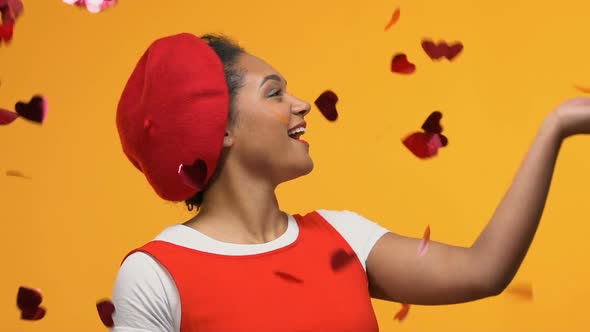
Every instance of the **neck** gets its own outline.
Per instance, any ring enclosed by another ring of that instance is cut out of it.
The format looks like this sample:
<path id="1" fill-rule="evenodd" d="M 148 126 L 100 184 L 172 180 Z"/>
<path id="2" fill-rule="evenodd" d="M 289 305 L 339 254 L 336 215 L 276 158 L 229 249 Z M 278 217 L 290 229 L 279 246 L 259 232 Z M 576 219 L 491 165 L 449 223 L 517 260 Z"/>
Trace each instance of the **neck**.
<path id="1" fill-rule="evenodd" d="M 224 171 L 212 184 L 205 194 L 203 202 L 194 223 L 189 222 L 187 226 L 194 228 L 224 242 L 243 243 L 264 243 L 274 240 L 286 231 L 287 223 L 286 215 L 280 209 L 275 192 L 276 186 L 268 183 L 265 179 L 257 179 L 249 175 Z"/>

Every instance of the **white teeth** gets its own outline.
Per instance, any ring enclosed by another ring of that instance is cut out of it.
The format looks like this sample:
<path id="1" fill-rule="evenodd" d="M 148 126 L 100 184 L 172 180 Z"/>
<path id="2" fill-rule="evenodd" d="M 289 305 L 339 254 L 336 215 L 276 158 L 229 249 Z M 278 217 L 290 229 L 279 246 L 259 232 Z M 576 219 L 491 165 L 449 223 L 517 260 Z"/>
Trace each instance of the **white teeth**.
<path id="1" fill-rule="evenodd" d="M 298 127 L 298 128 L 288 131 L 288 135 L 291 136 L 298 133 L 305 133 L 306 129 L 303 127 Z"/>

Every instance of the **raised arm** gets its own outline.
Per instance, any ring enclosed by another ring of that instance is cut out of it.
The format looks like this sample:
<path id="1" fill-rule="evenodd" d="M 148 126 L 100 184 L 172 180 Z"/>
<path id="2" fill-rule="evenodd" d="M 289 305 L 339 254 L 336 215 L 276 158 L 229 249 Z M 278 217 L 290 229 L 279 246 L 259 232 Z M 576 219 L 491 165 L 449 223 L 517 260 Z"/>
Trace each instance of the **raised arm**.
<path id="1" fill-rule="evenodd" d="M 590 98 L 576 98 L 565 102 L 547 116 L 522 163 L 512 183 L 486 227 L 471 247 L 467 248 L 453 246 L 431 241 L 426 255 L 419 257 L 417 251 L 420 240 L 388 233 L 376 243 L 367 260 L 367 271 L 369 278 L 372 297 L 404 303 L 429 305 L 458 303 L 471 301 L 501 293 L 514 277 L 527 252 L 539 224 L 547 197 L 555 164 L 561 144 L 564 138 L 575 134 L 590 133 Z"/>

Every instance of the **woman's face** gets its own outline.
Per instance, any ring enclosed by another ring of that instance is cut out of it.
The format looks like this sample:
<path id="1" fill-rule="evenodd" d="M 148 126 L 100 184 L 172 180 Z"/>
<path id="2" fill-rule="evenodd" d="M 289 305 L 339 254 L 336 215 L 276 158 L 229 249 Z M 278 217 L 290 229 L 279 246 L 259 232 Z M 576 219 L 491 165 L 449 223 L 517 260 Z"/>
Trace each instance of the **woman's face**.
<path id="1" fill-rule="evenodd" d="M 301 133 L 289 136 L 290 129 L 302 124 L 305 130 L 304 116 L 310 112 L 310 104 L 288 93 L 286 81 L 277 71 L 264 61 L 252 55 L 246 53 L 240 56 L 237 66 L 243 73 L 243 85 L 238 91 L 235 101 L 235 106 L 237 113 L 237 120 L 234 127 L 228 130 L 228 134 L 231 144 L 230 152 L 228 157 L 239 163 L 253 175 L 272 180 L 274 185 L 308 174 L 313 168 L 313 162 L 309 154 L 309 145 L 304 141 L 299 139 Z"/>

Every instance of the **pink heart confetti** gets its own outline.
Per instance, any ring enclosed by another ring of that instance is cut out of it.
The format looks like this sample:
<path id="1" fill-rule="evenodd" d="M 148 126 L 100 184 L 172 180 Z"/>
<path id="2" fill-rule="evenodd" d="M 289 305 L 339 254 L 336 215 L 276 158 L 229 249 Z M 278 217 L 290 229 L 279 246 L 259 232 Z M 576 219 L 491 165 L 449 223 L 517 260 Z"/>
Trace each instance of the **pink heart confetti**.
<path id="1" fill-rule="evenodd" d="M 40 289 L 33 289 L 21 286 L 17 294 L 17 305 L 21 313 L 21 319 L 26 320 L 39 320 L 43 318 L 46 313 L 46 309 L 40 306 L 42 301 L 42 297 Z"/>
<path id="2" fill-rule="evenodd" d="M 79 7 L 85 7 L 89 12 L 94 13 L 98 13 L 103 11 L 117 4 L 117 0 L 63 0 L 63 2 L 67 4 L 72 5 Z"/>

